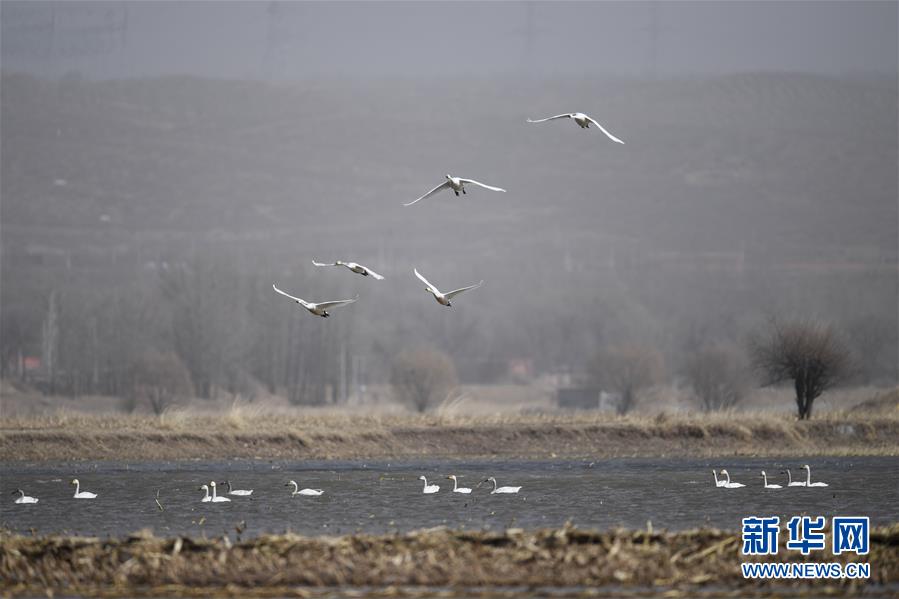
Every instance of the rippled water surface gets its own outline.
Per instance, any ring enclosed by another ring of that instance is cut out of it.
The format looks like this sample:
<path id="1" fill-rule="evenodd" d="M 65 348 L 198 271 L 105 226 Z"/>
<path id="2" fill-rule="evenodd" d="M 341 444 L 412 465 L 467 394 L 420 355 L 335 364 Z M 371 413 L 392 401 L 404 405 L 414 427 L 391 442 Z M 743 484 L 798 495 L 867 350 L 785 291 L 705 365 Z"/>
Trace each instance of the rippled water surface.
<path id="1" fill-rule="evenodd" d="M 511 526 L 528 528 L 558 526 L 569 520 L 581 528 L 645 527 L 649 520 L 655 528 L 682 529 L 706 525 L 736 530 L 746 515 L 869 515 L 875 525 L 899 521 L 899 458 L 821 458 L 811 460 L 813 480 L 828 481 L 828 488 L 763 489 L 759 470 L 765 469 L 777 483 L 785 484 L 781 469 L 789 466 L 798 477 L 803 461 L 769 459 L 691 460 L 665 459 L 613 460 L 588 462 L 296 462 L 282 461 L 37 464 L 6 463 L 1 466 L 3 496 L 0 505 L 0 525 L 18 532 L 120 535 L 148 527 L 161 536 L 180 534 L 232 535 L 241 527 L 244 536 L 291 531 L 306 534 L 400 531 L 444 525 L 454 528 L 499 530 Z M 200 484 L 228 479 L 238 488 L 255 489 L 252 497 L 232 497 L 231 503 L 201 503 Z M 501 485 L 522 485 L 519 495 L 489 495 L 489 485 L 483 485 L 468 496 L 451 493 L 452 482 L 443 477 L 457 473 L 462 485 L 474 487 L 487 476 L 496 475 Z M 746 489 L 714 489 L 711 469 L 724 466 Z M 326 491 L 322 497 L 291 497 L 284 485 L 289 480 Z M 72 477 L 81 479 L 82 489 L 99 493 L 96 500 L 73 500 Z M 11 492 L 20 487 L 41 501 L 35 505 L 15 505 Z M 442 487 L 437 495 L 422 495 L 422 473 Z M 158 489 L 162 512 L 154 501 Z"/>

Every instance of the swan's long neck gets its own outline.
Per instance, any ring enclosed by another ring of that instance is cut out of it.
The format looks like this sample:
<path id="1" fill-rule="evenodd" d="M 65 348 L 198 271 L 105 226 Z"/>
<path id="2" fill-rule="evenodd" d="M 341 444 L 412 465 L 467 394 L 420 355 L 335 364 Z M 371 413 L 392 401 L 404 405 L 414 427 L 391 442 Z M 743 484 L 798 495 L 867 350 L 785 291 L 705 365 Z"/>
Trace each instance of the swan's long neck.
<path id="1" fill-rule="evenodd" d="M 453 478 L 454 484 L 453 491 L 455 492 L 457 489 L 457 479 L 455 478 Z"/>
<path id="2" fill-rule="evenodd" d="M 497 487 L 497 483 L 495 479 L 492 479 L 493 487 L 493 491 L 496 491 Z"/>
<path id="3" fill-rule="evenodd" d="M 76 495 L 80 494 L 80 481 L 76 480 Z"/>
<path id="4" fill-rule="evenodd" d="M 204 499 L 208 499 L 209 497 L 209 491 L 208 487 L 204 487 Z"/>
<path id="5" fill-rule="evenodd" d="M 807 473 L 807 477 L 806 486 L 810 486 L 811 485 L 810 474 L 810 468 L 806 467 Z"/>
<path id="6" fill-rule="evenodd" d="M 424 483 L 424 488 L 426 488 L 428 487 L 428 483 L 426 477 L 422 477 L 422 479 Z"/>
<path id="7" fill-rule="evenodd" d="M 766 487 L 768 486 L 767 477 L 765 473 L 763 471 L 762 475 L 763 475 L 764 486 Z"/>
<path id="8" fill-rule="evenodd" d="M 788 485 L 793 483 L 792 482 L 791 473 L 789 469 L 787 469 L 788 479 Z"/>
<path id="9" fill-rule="evenodd" d="M 297 494 L 299 490 L 298 484 L 294 481 L 292 481 L 289 483 L 293 486 L 293 490 L 292 494 Z"/>
<path id="10" fill-rule="evenodd" d="M 716 485 L 716 487 L 719 483 L 716 470 L 713 470 L 713 474 Z"/>
<path id="11" fill-rule="evenodd" d="M 730 484 L 730 479 L 729 472 L 725 471 L 724 473 L 726 477 L 726 484 Z"/>
<path id="12" fill-rule="evenodd" d="M 216 493 L 216 487 L 214 486 L 212 486 L 212 497 L 213 501 L 215 500 L 217 496 Z"/>

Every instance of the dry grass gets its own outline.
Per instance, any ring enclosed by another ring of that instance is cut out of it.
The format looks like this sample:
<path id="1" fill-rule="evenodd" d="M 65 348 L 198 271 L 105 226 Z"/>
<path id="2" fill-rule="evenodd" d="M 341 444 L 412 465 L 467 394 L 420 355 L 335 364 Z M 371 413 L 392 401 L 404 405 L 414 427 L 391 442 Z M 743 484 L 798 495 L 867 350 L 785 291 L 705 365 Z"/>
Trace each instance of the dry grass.
<path id="1" fill-rule="evenodd" d="M 275 413 L 239 402 L 220 415 L 174 408 L 159 415 L 92 415 L 63 411 L 32 417 L 0 419 L 0 460 L 81 459 L 180 459 L 187 455 L 193 458 L 291 458 L 464 457 L 587 457 L 757 455 L 899 455 L 899 415 L 831 412 L 804 422 L 774 414 L 722 413 L 685 415 L 619 416 L 602 413 L 503 414 L 474 417 L 453 413 L 423 414 L 356 414 L 343 410 L 312 409 Z"/>
<path id="2" fill-rule="evenodd" d="M 543 587 L 617 589 L 662 587 L 675 597 L 708 589 L 722 589 L 775 595 L 788 589 L 791 595 L 816 595 L 890 593 L 889 586 L 899 582 L 899 525 L 872 530 L 869 555 L 863 560 L 873 564 L 870 581 L 810 581 L 777 583 L 742 579 L 739 534 L 707 529 L 673 533 L 617 530 L 605 532 L 583 531 L 572 527 L 528 532 L 516 528 L 498 533 L 434 529 L 399 535 L 360 535 L 310 538 L 293 535 L 271 535 L 233 543 L 227 539 L 156 538 L 146 532 L 123 539 L 52 537 L 36 538 L 0 533 L 0 593 L 32 595 L 60 593 L 83 595 L 207 596 L 211 594 L 235 596 L 281 596 L 306 595 L 308 589 L 393 586 L 417 588 L 417 596 L 433 594 L 436 586 L 445 594 L 482 594 L 492 588 L 513 587 L 528 595 L 527 588 Z M 816 561 L 818 556 L 805 557 L 782 547 L 777 561 Z M 828 561 L 848 562 L 856 555 L 828 556 Z"/>

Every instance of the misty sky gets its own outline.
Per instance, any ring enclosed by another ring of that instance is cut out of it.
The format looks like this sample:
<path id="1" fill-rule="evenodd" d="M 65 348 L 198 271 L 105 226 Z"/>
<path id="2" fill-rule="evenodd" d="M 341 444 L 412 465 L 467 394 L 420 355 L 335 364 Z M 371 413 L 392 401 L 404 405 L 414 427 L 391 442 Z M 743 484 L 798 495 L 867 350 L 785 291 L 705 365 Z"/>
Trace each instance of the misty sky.
<path id="1" fill-rule="evenodd" d="M 747 71 L 800 71 L 833 74 L 897 71 L 897 2 L 726 2 L 492 2 L 488 3 L 404 2 L 74 2 L 2 2 L 2 67 L 53 76 L 75 71 L 97 78 L 181 74 L 234 78 L 296 79 L 306 77 L 460 77 L 523 74 L 534 76 L 594 74 L 679 76 Z"/>

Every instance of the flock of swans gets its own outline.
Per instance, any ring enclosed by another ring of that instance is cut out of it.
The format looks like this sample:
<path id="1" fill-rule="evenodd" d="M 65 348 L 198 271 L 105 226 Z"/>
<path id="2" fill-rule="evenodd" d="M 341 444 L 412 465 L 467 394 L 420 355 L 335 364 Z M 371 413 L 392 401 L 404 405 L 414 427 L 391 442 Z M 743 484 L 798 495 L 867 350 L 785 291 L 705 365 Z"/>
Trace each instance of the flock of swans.
<path id="1" fill-rule="evenodd" d="M 793 481 L 790 470 L 786 468 L 787 480 L 787 487 L 828 487 L 829 485 L 823 482 L 812 482 L 810 474 L 810 465 L 803 466 L 807 473 L 806 481 Z M 747 486 L 741 483 L 731 481 L 730 476 L 727 470 L 722 469 L 720 474 L 726 478 L 719 479 L 717 470 L 712 470 L 716 488 L 741 488 Z M 784 486 L 773 483 L 769 483 L 766 472 L 763 470 L 760 475 L 763 480 L 763 488 L 768 489 L 780 489 Z"/>
<path id="2" fill-rule="evenodd" d="M 407 207 L 417 203 L 443 190 L 452 190 L 456 196 L 467 193 L 466 186 L 476 186 L 490 191 L 506 193 L 505 189 L 471 179 L 445 174 L 445 180 L 420 197 L 403 205 Z M 272 284 L 274 291 L 290 299 L 314 315 L 326 318 L 330 316 L 330 310 L 357 302 L 359 295 L 351 299 L 318 302 L 311 302 L 289 294 Z M 561 114 L 541 119 L 527 119 L 527 123 L 540 123 L 561 119 L 571 119 L 582 129 L 589 129 L 592 124 L 614 142 L 624 144 L 622 140 L 612 134 L 593 118 L 583 113 L 577 112 Z M 427 292 L 431 294 L 439 304 L 450 308 L 452 298 L 464 292 L 480 287 L 485 281 L 443 293 L 426 279 L 417 269 L 413 268 L 414 275 L 425 283 Z M 313 264 L 317 267 L 342 266 L 359 275 L 371 277 L 376 280 L 384 280 L 383 276 L 358 263 L 339 260 L 332 263 L 321 263 L 313 259 Z"/>

